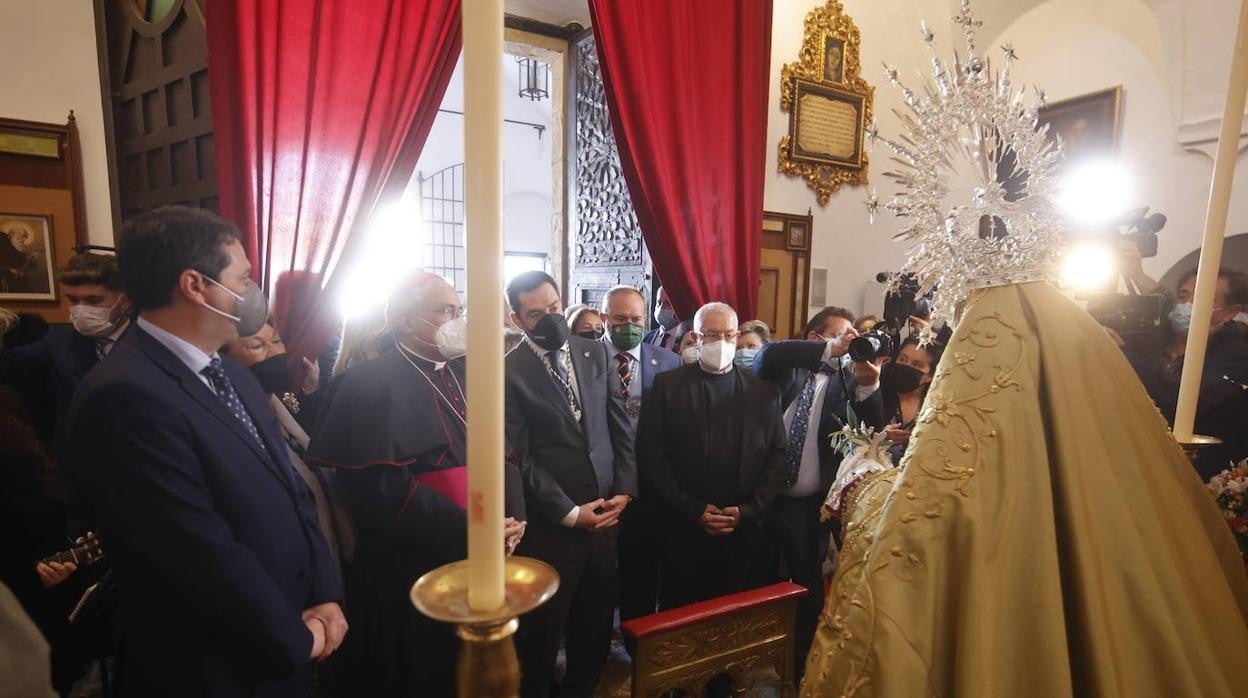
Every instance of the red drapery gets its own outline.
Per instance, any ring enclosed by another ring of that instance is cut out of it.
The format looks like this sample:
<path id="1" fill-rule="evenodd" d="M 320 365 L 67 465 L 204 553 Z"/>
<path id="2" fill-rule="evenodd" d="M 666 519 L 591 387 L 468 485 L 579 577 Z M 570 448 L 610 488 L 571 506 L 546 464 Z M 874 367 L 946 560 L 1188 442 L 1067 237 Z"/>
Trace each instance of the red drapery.
<path id="1" fill-rule="evenodd" d="M 699 305 L 714 300 L 729 302 L 743 320 L 756 317 L 764 183 L 772 0 L 589 0 L 592 22 L 614 132 L 627 184 L 655 269 L 681 318 L 690 318 Z"/>
<path id="2" fill-rule="evenodd" d="M 397 197 L 410 179 L 454 68 L 461 45 L 460 0 L 214 0 L 207 4 L 209 73 L 221 214 L 241 227 L 255 277 L 273 301 L 274 314 L 296 366 L 299 357 L 318 354 L 338 322 L 331 297 L 342 277 L 334 272 L 350 261 L 358 236 L 379 204 Z"/>

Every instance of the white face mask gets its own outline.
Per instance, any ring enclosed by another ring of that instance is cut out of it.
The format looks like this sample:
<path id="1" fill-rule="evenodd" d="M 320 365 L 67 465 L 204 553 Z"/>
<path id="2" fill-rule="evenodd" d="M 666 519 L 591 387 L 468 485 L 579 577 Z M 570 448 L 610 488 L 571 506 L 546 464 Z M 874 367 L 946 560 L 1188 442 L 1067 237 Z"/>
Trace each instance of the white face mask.
<path id="1" fill-rule="evenodd" d="M 84 305 L 74 305 L 69 307 L 69 316 L 74 329 L 83 336 L 99 338 L 109 336 L 119 323 L 110 320 L 112 313 L 121 301 L 120 296 L 112 307 L 108 308 Z"/>
<path id="2" fill-rule="evenodd" d="M 681 356 L 683 364 L 686 365 L 694 364 L 699 362 L 699 354 L 697 345 L 693 345 L 688 347 L 681 352 Z"/>
<path id="3" fill-rule="evenodd" d="M 448 360 L 458 358 L 466 354 L 466 339 L 467 323 L 466 316 L 461 316 L 438 326 L 435 335 L 435 342 L 441 354 Z"/>
<path id="4" fill-rule="evenodd" d="M 700 346 L 699 357 L 701 368 L 710 373 L 721 374 L 731 370 L 736 351 L 736 343 L 723 340 L 718 340 L 710 343 L 704 343 Z"/>

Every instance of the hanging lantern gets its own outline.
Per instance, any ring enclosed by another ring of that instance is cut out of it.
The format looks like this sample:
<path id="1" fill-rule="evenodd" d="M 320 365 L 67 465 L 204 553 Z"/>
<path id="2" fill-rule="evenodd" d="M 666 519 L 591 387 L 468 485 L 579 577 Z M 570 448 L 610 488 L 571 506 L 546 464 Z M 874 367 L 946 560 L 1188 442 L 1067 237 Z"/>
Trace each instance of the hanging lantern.
<path id="1" fill-rule="evenodd" d="M 519 96 L 534 101 L 539 101 L 549 97 L 549 64 L 525 57 L 517 57 L 518 72 Z"/>

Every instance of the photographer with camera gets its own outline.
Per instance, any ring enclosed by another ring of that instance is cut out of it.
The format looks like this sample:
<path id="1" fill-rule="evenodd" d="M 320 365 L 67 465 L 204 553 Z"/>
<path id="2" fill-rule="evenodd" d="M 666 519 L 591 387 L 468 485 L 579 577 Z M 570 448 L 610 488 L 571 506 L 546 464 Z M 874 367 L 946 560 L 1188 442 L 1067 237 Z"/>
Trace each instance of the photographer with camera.
<path id="1" fill-rule="evenodd" d="M 899 464 L 909 445 L 910 437 L 943 351 L 943 344 L 934 341 L 922 347 L 917 336 L 912 336 L 903 341 L 896 356 L 884 363 L 881 372 L 881 394 L 888 421 L 886 436 L 893 443 L 890 454 L 895 465 Z"/>
<path id="2" fill-rule="evenodd" d="M 1248 323 L 1248 275 L 1222 268 L 1218 275 L 1213 304 L 1210 335 L 1198 400 L 1195 427 L 1196 433 L 1221 439 L 1223 443 L 1201 450 L 1196 462 L 1197 471 L 1206 480 L 1248 455 L 1248 426 L 1245 422 L 1248 409 Z M 1129 345 L 1112 328 L 1109 333 L 1121 346 L 1147 391 L 1169 423 L 1174 422 L 1197 273 L 1193 271 L 1180 278 L 1174 305 L 1167 314 L 1167 324 L 1160 350 L 1141 343 Z"/>
<path id="3" fill-rule="evenodd" d="M 859 337 L 853 326 L 854 315 L 844 308 L 827 307 L 812 317 L 803 330 L 803 339 L 770 342 L 760 349 L 753 364 L 756 375 L 780 388 L 788 446 L 786 487 L 774 501 L 766 521 L 768 544 L 760 583 L 778 582 L 781 557 L 793 582 L 804 586 L 810 593 L 798 602 L 796 629 L 797 669 L 800 676 L 823 602 L 822 564 L 827 552 L 831 524 L 820 523 L 819 508 L 836 475 L 842 457 L 832 446 L 829 435 L 840 430 L 851 418 L 879 429 L 885 426 L 883 406 L 878 390 L 880 377 L 879 356 L 887 354 L 889 338 L 883 333 Z"/>

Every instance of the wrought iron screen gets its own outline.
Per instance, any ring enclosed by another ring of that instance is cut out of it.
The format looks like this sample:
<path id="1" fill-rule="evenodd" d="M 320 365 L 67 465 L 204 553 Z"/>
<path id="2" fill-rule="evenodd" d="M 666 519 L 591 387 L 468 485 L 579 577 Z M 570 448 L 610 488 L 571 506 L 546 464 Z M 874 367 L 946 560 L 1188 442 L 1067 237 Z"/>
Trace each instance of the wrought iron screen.
<path id="1" fill-rule="evenodd" d="M 441 275 L 451 282 L 462 296 L 466 291 L 466 253 L 464 227 L 464 164 L 460 163 L 447 167 L 427 177 L 418 172 L 419 198 L 422 222 L 426 238 L 422 249 L 423 267 L 428 271 Z"/>

